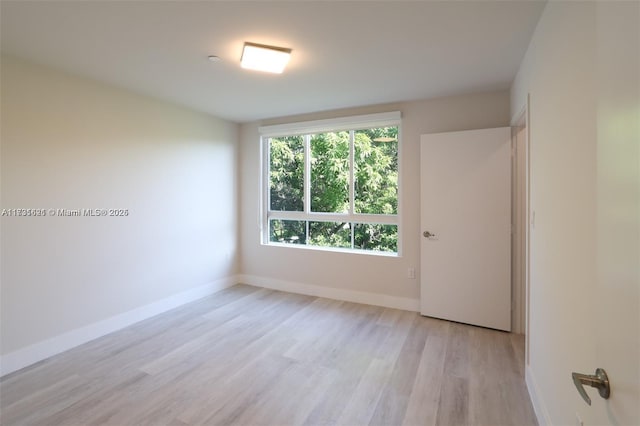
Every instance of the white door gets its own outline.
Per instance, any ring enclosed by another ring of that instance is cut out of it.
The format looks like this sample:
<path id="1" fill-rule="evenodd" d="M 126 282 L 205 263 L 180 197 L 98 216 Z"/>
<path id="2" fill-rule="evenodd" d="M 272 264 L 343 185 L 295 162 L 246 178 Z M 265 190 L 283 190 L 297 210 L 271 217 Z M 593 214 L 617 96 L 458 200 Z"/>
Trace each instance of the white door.
<path id="1" fill-rule="evenodd" d="M 586 387 L 593 402 L 591 407 L 582 404 L 580 411 L 585 425 L 640 425 L 640 5 L 636 2 L 610 4 L 597 2 L 596 6 L 597 38 L 597 183 L 597 229 L 594 234 L 597 239 L 597 281 L 589 325 L 595 333 L 594 351 L 595 361 L 590 370 L 578 372 L 592 374 L 597 366 L 606 370 L 611 385 L 611 397 L 607 400 L 601 399 L 596 389 Z"/>
<path id="2" fill-rule="evenodd" d="M 510 128 L 502 128 L 421 135 L 421 225 L 423 234 L 421 238 L 421 310 L 422 315 L 503 330 L 511 330 L 511 288 L 510 279 L 511 209 Z"/>

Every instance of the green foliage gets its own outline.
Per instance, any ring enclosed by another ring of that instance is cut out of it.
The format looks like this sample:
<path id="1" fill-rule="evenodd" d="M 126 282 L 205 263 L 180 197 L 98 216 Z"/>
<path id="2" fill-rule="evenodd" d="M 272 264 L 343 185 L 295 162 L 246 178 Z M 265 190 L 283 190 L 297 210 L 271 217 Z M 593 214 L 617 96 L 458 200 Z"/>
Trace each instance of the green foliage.
<path id="1" fill-rule="evenodd" d="M 379 128 L 357 131 L 354 136 L 355 154 L 354 166 L 355 170 L 355 212 L 371 214 L 397 214 L 398 151 L 397 134 L 397 127 L 390 128 Z M 397 142 L 375 142 L 380 138 L 394 138 Z"/>
<path id="2" fill-rule="evenodd" d="M 313 245 L 346 248 L 351 248 L 351 232 L 349 223 L 323 222 L 310 222 L 309 225 L 310 229 L 309 236 L 310 239 L 309 244 Z"/>
<path id="3" fill-rule="evenodd" d="M 397 214 L 398 174 L 398 127 L 354 130 L 354 214 Z M 349 200 L 350 164 L 349 131 L 316 134 L 310 136 L 310 211 L 326 213 L 349 213 Z M 270 240 L 279 242 L 397 252 L 397 225 L 297 221 L 293 220 L 270 220 Z M 304 211 L 304 136 L 290 136 L 270 139 L 270 207 L 272 211 Z"/>
<path id="4" fill-rule="evenodd" d="M 292 137 L 270 138 L 270 209 L 282 211 L 303 211 L 304 187 L 304 140 L 302 136 L 290 136 Z"/>
<path id="5" fill-rule="evenodd" d="M 386 251 L 397 252 L 397 225 L 369 224 L 355 224 L 354 235 L 354 248 L 358 249 L 380 251 Z"/>
<path id="6" fill-rule="evenodd" d="M 275 219 L 270 221 L 269 227 L 270 229 L 270 241 L 292 244 L 306 244 L 306 221 L 283 220 Z"/>
<path id="7" fill-rule="evenodd" d="M 310 143 L 311 147 L 311 212 L 347 213 L 349 206 L 349 132 L 338 132 L 312 135 Z"/>

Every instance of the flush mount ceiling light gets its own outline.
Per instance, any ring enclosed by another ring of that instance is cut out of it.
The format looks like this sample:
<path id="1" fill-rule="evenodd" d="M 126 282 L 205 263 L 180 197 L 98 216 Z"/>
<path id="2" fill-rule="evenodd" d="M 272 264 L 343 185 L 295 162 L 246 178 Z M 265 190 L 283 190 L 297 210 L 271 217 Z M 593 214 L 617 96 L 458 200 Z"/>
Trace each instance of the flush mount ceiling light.
<path id="1" fill-rule="evenodd" d="M 241 62 L 241 67 L 247 69 L 255 70 L 273 73 L 282 73 L 290 58 L 291 49 L 284 48 L 245 42 Z"/>

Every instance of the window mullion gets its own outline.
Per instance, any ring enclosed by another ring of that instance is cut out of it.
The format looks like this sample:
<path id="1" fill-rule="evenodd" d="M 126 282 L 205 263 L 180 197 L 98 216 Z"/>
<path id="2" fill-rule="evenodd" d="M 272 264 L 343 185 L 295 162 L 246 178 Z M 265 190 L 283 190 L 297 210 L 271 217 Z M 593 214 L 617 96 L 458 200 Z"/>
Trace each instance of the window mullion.
<path id="1" fill-rule="evenodd" d="M 270 188 L 271 166 L 271 138 L 264 138 L 262 142 L 263 152 L 263 164 L 267 164 L 262 170 L 262 180 L 261 185 L 263 188 L 263 196 L 261 210 L 261 220 L 260 225 L 262 234 L 261 239 L 264 244 L 268 243 L 270 239 L 270 228 L 269 213 L 271 209 L 271 192 Z"/>
<path id="2" fill-rule="evenodd" d="M 351 249 L 354 249 L 355 247 L 355 243 L 354 245 L 355 239 L 355 224 L 356 223 L 352 222 L 350 224 Z"/>
<path id="3" fill-rule="evenodd" d="M 311 160 L 310 135 L 306 134 L 308 135 L 304 135 L 304 159 L 305 163 L 303 181 L 304 179 L 304 212 L 308 215 L 311 211 L 311 190 L 310 186 L 311 172 Z"/>
<path id="4" fill-rule="evenodd" d="M 305 220 L 305 244 L 310 244 L 310 235 L 309 231 L 310 223 L 308 219 L 306 222 Z"/>
<path id="5" fill-rule="evenodd" d="M 355 175 L 354 171 L 355 157 L 355 149 L 354 144 L 355 134 L 354 130 L 350 130 L 349 141 L 350 146 L 349 149 L 349 171 L 350 175 L 349 180 L 349 215 L 353 216 L 355 212 Z M 350 222 L 350 237 L 351 249 L 355 248 L 354 247 L 354 222 Z"/>
<path id="6" fill-rule="evenodd" d="M 304 211 L 307 216 L 311 211 L 311 148 L 310 135 L 306 134 L 304 137 L 304 149 L 305 163 L 303 180 L 304 182 Z M 309 231 L 309 220 L 305 220 L 305 244 L 310 244 Z"/>
<path id="7" fill-rule="evenodd" d="M 355 189 L 355 183 L 354 179 L 355 175 L 354 170 L 354 156 L 355 152 L 354 145 L 354 130 L 350 130 L 349 135 L 349 214 L 353 215 L 355 211 L 354 195 Z"/>

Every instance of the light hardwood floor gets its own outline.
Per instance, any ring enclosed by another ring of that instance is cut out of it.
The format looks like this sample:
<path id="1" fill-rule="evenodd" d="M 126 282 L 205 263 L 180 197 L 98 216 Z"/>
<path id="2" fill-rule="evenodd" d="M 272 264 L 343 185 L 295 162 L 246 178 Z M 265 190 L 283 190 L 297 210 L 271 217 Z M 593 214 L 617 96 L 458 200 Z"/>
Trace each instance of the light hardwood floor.
<path id="1" fill-rule="evenodd" d="M 316 425 L 531 425 L 536 423 L 523 378 L 523 336 L 422 317 L 416 313 L 267 290 L 239 284 L 214 295 L 134 325 L 4 377 L 0 383 L 0 424 L 5 425 L 286 425 L 303 424 Z"/>

